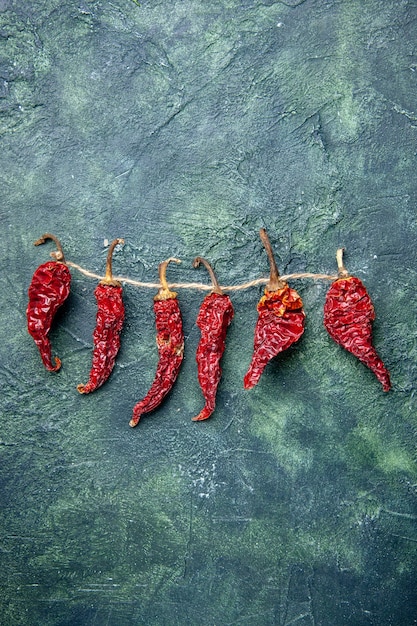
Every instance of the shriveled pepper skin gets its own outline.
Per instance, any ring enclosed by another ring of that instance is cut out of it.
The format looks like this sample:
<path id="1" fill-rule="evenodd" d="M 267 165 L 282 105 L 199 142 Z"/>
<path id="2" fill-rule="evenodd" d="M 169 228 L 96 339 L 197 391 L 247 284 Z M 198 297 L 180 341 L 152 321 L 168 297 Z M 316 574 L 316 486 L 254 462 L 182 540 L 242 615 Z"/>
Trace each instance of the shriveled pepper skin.
<path id="1" fill-rule="evenodd" d="M 176 297 L 163 300 L 154 300 L 155 323 L 157 332 L 156 340 L 159 354 L 159 359 L 154 380 L 146 396 L 134 406 L 133 415 L 129 425 L 135 427 L 144 413 L 150 412 L 159 406 L 171 389 L 177 378 L 183 358 L 184 348 L 184 339 L 181 313 Z"/>
<path id="2" fill-rule="evenodd" d="M 389 391 L 391 386 L 389 373 L 372 344 L 372 322 L 375 318 L 374 307 L 365 287 L 359 278 L 350 276 L 346 278 L 341 278 L 333 282 L 326 296 L 324 308 L 324 325 L 331 337 L 373 371 L 377 378 L 381 382 L 384 391 Z"/>
<path id="3" fill-rule="evenodd" d="M 93 352 L 92 365 L 88 382 L 84 385 L 78 385 L 77 389 L 80 393 L 87 394 L 92 392 L 101 386 L 109 377 L 114 367 L 116 357 L 120 347 L 120 335 L 123 325 L 125 314 L 124 306 L 122 298 L 122 287 L 120 286 L 99 283 L 94 291 L 97 302 L 96 326 L 93 335 L 94 347 Z"/>
<path id="4" fill-rule="evenodd" d="M 203 299 L 196 322 L 201 331 L 201 338 L 197 350 L 196 357 L 198 369 L 198 378 L 205 400 L 205 406 L 192 421 L 203 421 L 211 416 L 215 408 L 216 393 L 221 376 L 220 360 L 225 349 L 225 341 L 227 329 L 234 317 L 234 308 L 228 295 L 212 292 Z"/>
<path id="5" fill-rule="evenodd" d="M 285 284 L 284 288 L 273 291 L 265 289 L 264 296 L 260 299 L 257 308 L 259 314 L 255 330 L 254 345 L 254 350 L 251 363 L 244 379 L 244 389 L 250 389 L 257 384 L 268 362 L 279 353 L 287 349 L 300 339 L 304 331 L 305 314 L 302 308 L 304 304 L 296 291 Z"/>
<path id="6" fill-rule="evenodd" d="M 26 313 L 27 317 L 28 331 L 33 338 L 39 350 L 44 365 L 48 371 L 58 371 L 61 366 L 61 361 L 58 357 L 54 357 L 55 364 L 52 362 L 51 347 L 50 341 L 48 336 L 53 319 L 57 311 L 66 300 L 70 292 L 71 274 L 66 264 L 58 261 L 48 261 L 38 267 L 34 274 L 28 291 L 29 301 Z"/>

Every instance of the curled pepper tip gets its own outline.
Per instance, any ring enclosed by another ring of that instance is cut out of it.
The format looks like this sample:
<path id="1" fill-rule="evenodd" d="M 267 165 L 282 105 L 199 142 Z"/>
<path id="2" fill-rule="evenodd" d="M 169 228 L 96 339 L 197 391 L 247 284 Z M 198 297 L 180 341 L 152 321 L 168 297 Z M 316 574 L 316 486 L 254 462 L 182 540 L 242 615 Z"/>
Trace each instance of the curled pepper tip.
<path id="1" fill-rule="evenodd" d="M 212 293 L 216 293 L 223 296 L 223 292 L 219 284 L 216 276 L 212 267 L 207 260 L 202 257 L 197 256 L 193 262 L 193 267 L 196 268 L 201 264 L 203 264 L 207 270 L 210 276 L 212 283 Z"/>
<path id="2" fill-rule="evenodd" d="M 51 368 L 50 367 L 50 371 L 56 372 L 60 370 L 61 366 L 61 361 L 58 357 L 54 357 L 55 362 L 55 366 Z"/>
<path id="3" fill-rule="evenodd" d="M 44 244 L 48 240 L 53 240 L 57 247 L 56 251 L 51 252 L 50 256 L 57 261 L 65 263 L 65 259 L 61 243 L 59 239 L 54 235 L 50 233 L 44 233 L 39 239 L 34 242 L 34 245 L 37 246 Z"/>
<path id="4" fill-rule="evenodd" d="M 205 406 L 200 412 L 197 416 L 193 417 L 191 421 L 195 422 L 204 421 L 208 419 L 212 414 L 214 410 L 207 409 Z"/>

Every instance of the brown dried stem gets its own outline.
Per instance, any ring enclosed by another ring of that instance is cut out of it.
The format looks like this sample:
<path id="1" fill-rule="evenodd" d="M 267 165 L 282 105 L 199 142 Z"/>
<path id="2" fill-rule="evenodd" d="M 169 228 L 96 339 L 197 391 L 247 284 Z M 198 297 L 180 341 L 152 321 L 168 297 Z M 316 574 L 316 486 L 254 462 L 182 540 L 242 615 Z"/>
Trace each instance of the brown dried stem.
<path id="1" fill-rule="evenodd" d="M 159 273 L 159 277 L 161 286 L 158 292 L 154 297 L 154 300 L 166 300 L 172 298 L 176 298 L 177 293 L 170 290 L 166 278 L 166 273 L 167 267 L 170 262 L 181 263 L 179 259 L 171 257 L 159 264 L 159 268 L 158 269 Z"/>
<path id="2" fill-rule="evenodd" d="M 106 270 L 105 277 L 100 282 L 100 284 L 111 285 L 116 286 L 120 286 L 120 282 L 113 278 L 112 267 L 113 253 L 116 246 L 120 244 L 124 244 L 124 240 L 119 238 L 112 241 L 109 247 L 107 255 L 106 264 Z"/>
<path id="3" fill-rule="evenodd" d="M 53 240 L 56 245 L 58 251 L 51 252 L 51 257 L 53 257 L 56 261 L 60 262 L 65 263 L 65 259 L 63 251 L 62 246 L 59 239 L 54 235 L 50 233 L 44 233 L 38 240 L 34 242 L 35 247 L 36 246 L 43 244 L 48 240 Z"/>
<path id="4" fill-rule="evenodd" d="M 223 296 L 223 292 L 219 284 L 216 276 L 212 267 L 207 260 L 199 256 L 194 259 L 193 263 L 193 267 L 196 268 L 201 264 L 203 264 L 207 270 L 210 276 L 212 283 L 212 292 Z"/>
<path id="5" fill-rule="evenodd" d="M 259 234 L 267 254 L 269 260 L 270 266 L 270 277 L 268 282 L 266 285 L 266 290 L 271 291 L 276 291 L 283 288 L 285 286 L 285 282 L 280 279 L 279 272 L 276 263 L 271 244 L 265 228 L 261 228 Z"/>
<path id="6" fill-rule="evenodd" d="M 346 268 L 343 262 L 343 258 L 344 248 L 339 248 L 336 253 L 336 257 L 338 268 L 338 277 L 341 278 L 345 278 L 349 277 L 349 273 Z"/>

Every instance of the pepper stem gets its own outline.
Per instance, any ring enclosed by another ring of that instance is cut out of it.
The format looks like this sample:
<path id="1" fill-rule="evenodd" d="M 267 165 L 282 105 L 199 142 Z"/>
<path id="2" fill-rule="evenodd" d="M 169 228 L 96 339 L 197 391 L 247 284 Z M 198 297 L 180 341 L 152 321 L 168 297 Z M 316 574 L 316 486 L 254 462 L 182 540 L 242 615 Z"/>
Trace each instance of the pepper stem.
<path id="1" fill-rule="evenodd" d="M 120 286 L 120 282 L 113 278 L 112 269 L 112 264 L 113 254 L 115 247 L 119 244 L 124 244 L 124 240 L 119 238 L 112 241 L 109 247 L 107 255 L 106 263 L 106 267 L 105 278 L 100 281 L 100 284 L 111 285 L 116 286 Z"/>
<path id="2" fill-rule="evenodd" d="M 345 278 L 349 277 L 349 273 L 344 265 L 343 260 L 343 258 L 344 248 L 339 248 L 336 253 L 336 257 L 338 268 L 338 274 L 339 278 Z"/>
<path id="3" fill-rule="evenodd" d="M 194 259 L 193 263 L 193 267 L 196 268 L 202 263 L 207 270 L 211 279 L 213 288 L 212 292 L 220 295 L 224 295 L 222 289 L 221 289 L 216 276 L 213 269 L 207 260 L 199 256 Z"/>
<path id="4" fill-rule="evenodd" d="M 166 260 L 160 263 L 158 268 L 159 276 L 161 287 L 158 292 L 154 297 L 154 300 L 158 301 L 161 300 L 167 300 L 172 298 L 176 298 L 177 293 L 170 290 L 166 278 L 166 271 L 167 267 L 170 262 L 181 263 L 179 259 L 171 257 Z"/>
<path id="5" fill-rule="evenodd" d="M 65 263 L 65 259 L 62 247 L 60 242 L 58 238 L 52 234 L 48 233 L 44 233 L 38 240 L 34 242 L 34 245 L 37 246 L 45 243 L 49 239 L 53 241 L 56 245 L 58 251 L 51 252 L 51 257 L 60 262 Z"/>
<path id="6" fill-rule="evenodd" d="M 259 234 L 267 254 L 270 264 L 270 277 L 269 281 L 266 286 L 266 290 L 271 291 L 276 291 L 283 288 L 285 286 L 285 282 L 280 279 L 278 270 L 273 252 L 268 235 L 265 228 L 261 228 Z"/>

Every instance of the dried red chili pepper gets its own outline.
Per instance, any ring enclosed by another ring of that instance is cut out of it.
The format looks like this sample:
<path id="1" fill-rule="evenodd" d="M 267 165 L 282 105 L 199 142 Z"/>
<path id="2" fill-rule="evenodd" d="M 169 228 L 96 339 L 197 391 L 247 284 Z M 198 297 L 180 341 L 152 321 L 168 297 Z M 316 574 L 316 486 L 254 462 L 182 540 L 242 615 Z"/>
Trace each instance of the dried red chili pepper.
<path id="1" fill-rule="evenodd" d="M 79 384 L 76 389 L 83 394 L 91 393 L 106 382 L 114 367 L 116 357 L 120 347 L 120 335 L 123 325 L 125 312 L 122 297 L 122 287 L 119 281 L 114 279 L 112 273 L 112 260 L 113 252 L 116 246 L 124 243 L 124 239 L 115 239 L 110 245 L 107 256 L 105 278 L 99 282 L 95 290 L 95 294 L 98 308 L 96 316 L 96 325 L 93 334 L 94 347 L 93 352 L 92 365 L 88 381 L 85 385 Z"/>
<path id="2" fill-rule="evenodd" d="M 183 358 L 184 346 L 184 339 L 181 314 L 177 299 L 177 294 L 169 289 L 166 279 L 166 268 L 171 261 L 181 263 L 178 259 L 170 258 L 159 265 L 159 275 L 161 287 L 154 298 L 154 309 L 157 334 L 156 340 L 159 354 L 159 359 L 154 380 L 146 396 L 134 406 L 133 415 L 129 425 L 135 427 L 143 414 L 150 412 L 158 407 L 171 389 L 177 378 Z"/>
<path id="3" fill-rule="evenodd" d="M 196 322 L 201 331 L 201 338 L 197 350 L 196 357 L 198 369 L 198 378 L 205 400 L 205 406 L 192 421 L 203 421 L 212 415 L 215 407 L 216 394 L 222 371 L 220 365 L 220 360 L 225 349 L 225 341 L 227 329 L 233 319 L 234 311 L 230 298 L 221 289 L 211 266 L 204 258 L 196 257 L 193 264 L 195 268 L 201 263 L 205 266 L 210 275 L 213 286 L 211 293 L 204 298 L 199 311 Z"/>
<path id="4" fill-rule="evenodd" d="M 365 287 L 359 278 L 350 276 L 343 263 L 343 248 L 337 250 L 336 254 L 339 278 L 333 282 L 326 296 L 324 308 L 324 325 L 331 337 L 338 343 L 355 356 L 370 369 L 381 383 L 384 391 L 389 391 L 391 387 L 390 376 L 388 371 L 372 344 L 372 322 L 375 318 L 374 307 Z"/>
<path id="5" fill-rule="evenodd" d="M 259 314 L 255 330 L 254 345 L 254 350 L 251 363 L 244 379 L 244 389 L 250 389 L 257 384 L 268 362 L 279 353 L 287 349 L 294 343 L 299 340 L 303 333 L 305 316 L 302 300 L 296 291 L 288 286 L 286 282 L 280 279 L 278 270 L 268 236 L 265 229 L 260 229 L 260 236 L 268 256 L 270 264 L 270 278 L 265 288 L 264 294 L 258 304 L 257 309 Z"/>
<path id="6" fill-rule="evenodd" d="M 61 361 L 58 357 L 54 357 L 55 365 L 52 361 L 51 344 L 48 336 L 53 319 L 57 311 L 66 300 L 70 292 L 71 275 L 65 260 L 60 242 L 53 234 L 46 233 L 33 244 L 37 246 L 42 244 L 49 239 L 53 240 L 57 247 L 57 251 L 50 253 L 55 261 L 49 261 L 39 266 L 33 275 L 31 283 L 28 291 L 29 301 L 26 313 L 27 317 L 28 331 L 33 338 L 39 350 L 44 366 L 50 371 L 58 371 L 61 366 Z"/>

